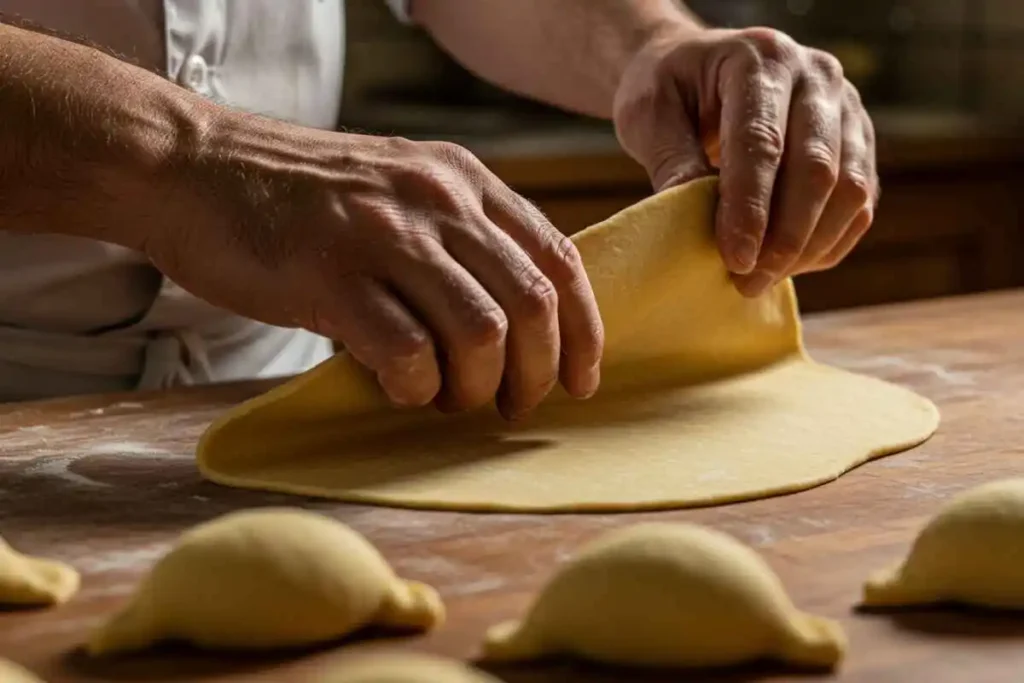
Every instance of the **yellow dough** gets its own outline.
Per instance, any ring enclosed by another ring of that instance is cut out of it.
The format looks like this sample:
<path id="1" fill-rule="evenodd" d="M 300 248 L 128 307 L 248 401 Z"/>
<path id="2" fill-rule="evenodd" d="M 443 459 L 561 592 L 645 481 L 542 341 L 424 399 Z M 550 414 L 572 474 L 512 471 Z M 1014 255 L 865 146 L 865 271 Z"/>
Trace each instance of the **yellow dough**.
<path id="1" fill-rule="evenodd" d="M 0 659 L 0 683 L 43 683 L 40 679 L 30 672 L 20 666 L 13 663 L 7 660 Z"/>
<path id="2" fill-rule="evenodd" d="M 302 510 L 269 508 L 231 513 L 185 532 L 175 548 L 155 565 L 127 608 L 102 627 L 89 642 L 89 653 L 99 655 L 141 649 L 162 640 L 181 640 L 209 649 L 261 649 L 305 646 L 336 640 L 368 625 L 414 630 L 428 630 L 443 621 L 444 611 L 437 593 L 426 585 L 400 580 L 375 548 L 359 534 L 333 519 Z"/>
<path id="3" fill-rule="evenodd" d="M 611 532 L 588 545 L 546 585 L 523 621 L 502 623 L 488 631 L 483 658 L 492 661 L 527 661 L 551 655 L 571 655 L 606 663 L 637 666 L 690 667 L 729 665 L 762 658 L 775 658 L 797 665 L 832 668 L 842 657 L 846 640 L 838 623 L 799 612 L 790 601 L 779 579 L 755 552 L 726 535 L 693 525 L 650 523 Z"/>
<path id="4" fill-rule="evenodd" d="M 432 407 L 410 410 L 392 409 L 373 376 L 344 352 L 289 382 L 228 412 L 206 431 L 197 449 L 198 466 L 206 477 L 221 484 L 407 507 L 473 510 L 554 511 L 658 509 L 728 502 L 795 491 L 830 481 L 865 460 L 911 447 L 933 434 L 939 419 L 933 404 L 905 389 L 813 363 L 804 354 L 793 286 L 787 281 L 756 301 L 742 297 L 733 286 L 712 238 L 717 181 L 705 178 L 655 196 L 574 237 L 591 280 L 607 331 L 602 388 L 594 399 L 579 403 L 556 391 L 530 419 L 510 425 L 491 408 L 462 416 L 441 415 Z"/>
<path id="5" fill-rule="evenodd" d="M 927 524 L 915 541 L 909 555 L 901 565 L 873 576 L 865 585 L 863 605 L 876 607 L 903 606 L 953 602 L 991 608 L 1024 609 L 1024 479 L 1011 479 L 982 485 L 957 496 Z"/>
<path id="6" fill-rule="evenodd" d="M 337 663 L 333 669 L 309 683 L 500 683 L 499 679 L 457 661 L 427 655 L 397 652 L 390 652 L 363 656 L 347 657 Z"/>
<path id="7" fill-rule="evenodd" d="M 17 552 L 0 538 L 0 606 L 15 607 L 47 606 L 66 602 L 78 591 L 80 580 L 78 572 L 68 565 L 52 560 L 27 556 Z"/>

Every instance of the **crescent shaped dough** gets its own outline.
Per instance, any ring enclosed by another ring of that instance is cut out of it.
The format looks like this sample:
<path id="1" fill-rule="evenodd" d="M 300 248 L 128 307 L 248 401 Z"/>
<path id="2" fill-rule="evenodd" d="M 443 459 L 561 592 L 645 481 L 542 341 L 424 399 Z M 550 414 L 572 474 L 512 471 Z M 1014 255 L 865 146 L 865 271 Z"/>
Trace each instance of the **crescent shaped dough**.
<path id="1" fill-rule="evenodd" d="M 662 193 L 574 236 L 602 312 L 606 339 L 600 392 L 589 401 L 574 401 L 558 388 L 531 418 L 510 425 L 492 407 L 460 416 L 442 415 L 432 407 L 408 410 L 393 409 L 371 373 L 344 352 L 301 376 L 228 412 L 207 429 L 197 449 L 198 466 L 206 478 L 228 485 L 414 508 L 545 512 L 659 509 L 722 503 L 795 491 L 827 482 L 868 459 L 915 446 L 935 431 L 939 415 L 932 403 L 900 387 L 815 364 L 803 351 L 793 285 L 787 281 L 756 301 L 738 294 L 713 240 L 717 180 L 705 178 Z"/>
<path id="2" fill-rule="evenodd" d="M 0 659 L 0 683 L 43 683 L 43 681 L 27 670 L 20 666 L 8 660 Z"/>
<path id="3" fill-rule="evenodd" d="M 77 571 L 68 565 L 52 560 L 27 556 L 17 552 L 0 538 L 0 605 L 14 607 L 48 606 L 66 602 L 79 590 L 80 577 Z"/>
<path id="4" fill-rule="evenodd" d="M 161 640 L 182 640 L 207 649 L 263 649 L 305 646 L 334 641 L 368 625 L 427 631 L 443 621 L 444 609 L 436 592 L 426 585 L 400 580 L 377 550 L 359 534 L 333 519 L 302 510 L 269 508 L 231 513 L 185 532 L 174 549 L 156 564 L 128 606 L 95 633 L 87 648 L 92 656 L 143 649 Z"/>
<path id="5" fill-rule="evenodd" d="M 839 625 L 832 621 L 802 613 L 792 605 L 780 581 L 758 554 L 727 535 L 693 525 L 650 523 L 613 531 L 588 545 L 544 587 L 523 621 L 498 624 L 488 632 L 484 647 L 484 660 L 510 662 L 530 660 L 555 655 L 572 655 L 604 663 L 639 666 L 696 667 L 731 665 L 765 657 L 811 667 L 832 667 L 843 657 L 846 639 Z"/>
<path id="6" fill-rule="evenodd" d="M 347 657 L 338 662 L 332 669 L 311 683 L 501 683 L 498 679 L 484 672 L 457 661 L 427 655 L 399 652 L 389 652 L 363 656 Z"/>
<path id="7" fill-rule="evenodd" d="M 954 497 L 920 532 L 907 558 L 897 567 L 885 570 L 870 578 L 864 588 L 863 605 L 871 607 L 905 606 L 952 602 L 991 608 L 1024 609 L 1024 479 L 1010 479 L 981 485 Z"/>

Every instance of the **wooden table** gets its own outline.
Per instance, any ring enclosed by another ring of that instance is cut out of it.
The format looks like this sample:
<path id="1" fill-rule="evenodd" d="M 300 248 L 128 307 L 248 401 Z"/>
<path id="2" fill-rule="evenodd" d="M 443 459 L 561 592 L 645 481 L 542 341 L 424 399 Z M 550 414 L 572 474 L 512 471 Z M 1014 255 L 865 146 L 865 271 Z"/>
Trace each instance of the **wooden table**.
<path id="1" fill-rule="evenodd" d="M 227 406 L 267 388 L 262 383 L 151 394 L 94 397 L 0 408 L 0 533 L 22 550 L 69 561 L 83 572 L 83 592 L 69 604 L 54 610 L 0 614 L 0 655 L 28 665 L 51 681 L 300 681 L 345 650 L 382 646 L 379 641 L 291 656 L 260 659 L 216 658 L 178 649 L 104 664 L 90 662 L 75 650 L 99 621 L 125 601 L 137 580 L 183 529 L 232 509 L 272 504 L 301 504 L 338 517 L 373 539 L 402 575 L 429 582 L 441 591 L 449 608 L 449 623 L 431 636 L 384 643 L 466 658 L 474 656 L 483 630 L 494 621 L 519 614 L 545 578 L 587 538 L 608 528 L 654 517 L 704 523 L 733 534 L 758 548 L 781 576 L 799 607 L 842 620 L 851 641 L 850 655 L 835 676 L 810 676 L 808 680 L 961 682 L 1020 681 L 1024 676 L 1024 617 L 932 611 L 896 616 L 862 615 L 854 612 L 862 580 L 873 570 L 900 559 L 917 529 L 952 493 L 985 481 L 1024 473 L 1024 293 L 1009 293 L 811 317 L 806 336 L 817 359 L 910 386 L 939 403 L 944 421 L 936 438 L 918 449 L 871 463 L 831 484 L 794 495 L 748 503 L 660 514 L 551 516 L 433 513 L 335 504 L 225 489 L 198 479 L 192 460 L 193 447 L 204 426 Z M 648 681 L 705 680 L 705 675 L 642 675 L 636 672 L 604 671 L 562 663 L 499 674 L 508 681 Z M 795 675 L 780 669 L 750 667 L 707 680 L 788 680 Z"/>

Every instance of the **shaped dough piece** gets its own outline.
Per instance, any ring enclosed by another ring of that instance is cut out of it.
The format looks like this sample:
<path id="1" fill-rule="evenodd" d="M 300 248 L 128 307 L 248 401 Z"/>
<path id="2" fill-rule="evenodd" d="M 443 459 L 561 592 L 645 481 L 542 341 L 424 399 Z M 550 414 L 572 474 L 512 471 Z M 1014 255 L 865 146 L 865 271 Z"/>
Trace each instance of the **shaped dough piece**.
<path id="1" fill-rule="evenodd" d="M 483 658 L 492 661 L 525 661 L 552 655 L 571 655 L 606 663 L 637 666 L 694 667 L 729 665 L 762 658 L 773 658 L 808 667 L 832 667 L 842 658 L 846 639 L 838 623 L 799 612 L 790 601 L 779 579 L 756 553 L 725 534 L 691 525 L 651 523 L 613 531 L 588 545 L 546 585 L 522 622 L 505 622 L 488 631 Z"/>
<path id="2" fill-rule="evenodd" d="M 78 590 L 81 581 L 78 572 L 68 565 L 52 560 L 27 556 L 17 552 L 0 538 L 0 605 L 10 607 L 48 606 L 67 602 Z"/>
<path id="3" fill-rule="evenodd" d="M 43 681 L 27 670 L 16 664 L 7 660 L 0 659 L 0 683 L 43 683 Z"/>
<path id="4" fill-rule="evenodd" d="M 186 532 L 174 549 L 157 563 L 127 608 L 99 630 L 88 645 L 89 653 L 97 655 L 142 649 L 161 640 L 181 640 L 208 649 L 263 649 L 305 646 L 336 640 L 369 625 L 415 630 L 428 630 L 443 621 L 444 609 L 436 592 L 426 585 L 400 580 L 375 548 L 360 535 L 335 520 L 303 510 L 270 508 L 231 513 Z"/>
<path id="5" fill-rule="evenodd" d="M 956 496 L 929 522 L 916 539 L 908 556 L 902 564 L 873 576 L 865 585 L 863 605 L 877 607 L 904 606 L 952 602 L 991 608 L 1024 609 L 1024 479 L 1010 479 L 982 485 Z"/>
<path id="6" fill-rule="evenodd" d="M 499 679 L 461 662 L 433 656 L 400 652 L 390 652 L 361 656 L 347 657 L 338 662 L 332 670 L 310 683 L 500 683 Z"/>
<path id="7" fill-rule="evenodd" d="M 932 403 L 900 387 L 812 363 L 804 354 L 792 283 L 785 282 L 757 301 L 742 297 L 733 285 L 712 237 L 717 182 L 706 178 L 660 194 L 574 236 L 597 297 L 606 331 L 602 389 L 588 402 L 573 401 L 557 389 L 530 419 L 510 425 L 491 408 L 461 416 L 441 415 L 433 407 L 411 410 L 393 409 L 371 374 L 345 353 L 222 416 L 204 434 L 196 454 L 203 476 L 228 485 L 416 508 L 550 512 L 584 510 L 610 511 L 669 508 L 722 503 L 795 491 L 827 482 L 866 460 L 917 445 L 935 430 L 939 417 Z"/>

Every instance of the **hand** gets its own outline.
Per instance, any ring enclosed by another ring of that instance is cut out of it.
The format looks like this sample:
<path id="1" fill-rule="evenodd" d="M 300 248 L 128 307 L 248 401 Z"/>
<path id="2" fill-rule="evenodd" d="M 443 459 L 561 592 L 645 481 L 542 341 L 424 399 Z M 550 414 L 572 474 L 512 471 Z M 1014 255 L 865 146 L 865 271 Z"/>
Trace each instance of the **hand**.
<path id="1" fill-rule="evenodd" d="M 184 200 L 168 203 L 168 211 L 187 207 L 149 238 L 146 249 L 155 265 L 183 287 L 217 305 L 272 325 L 304 327 L 344 343 L 350 353 L 373 372 L 394 403 L 410 406 L 434 402 L 444 411 L 472 409 L 495 399 L 505 417 L 518 418 L 536 406 L 559 379 L 572 396 L 585 398 L 597 390 L 603 331 L 593 293 L 575 247 L 533 205 L 510 190 L 469 153 L 457 145 L 319 132 L 258 120 L 264 131 L 239 122 L 211 134 L 210 150 L 180 174 Z"/>
<path id="2" fill-rule="evenodd" d="M 754 297 L 788 276 L 832 267 L 844 259 L 870 227 L 879 192 L 872 123 L 853 85 L 844 79 L 840 63 L 828 53 L 798 45 L 789 37 L 770 28 L 663 33 L 638 52 L 621 80 L 616 97 L 614 118 L 621 143 L 647 170 L 657 191 L 720 170 L 720 201 L 716 218 L 716 237 L 725 262 L 741 292 Z"/>

